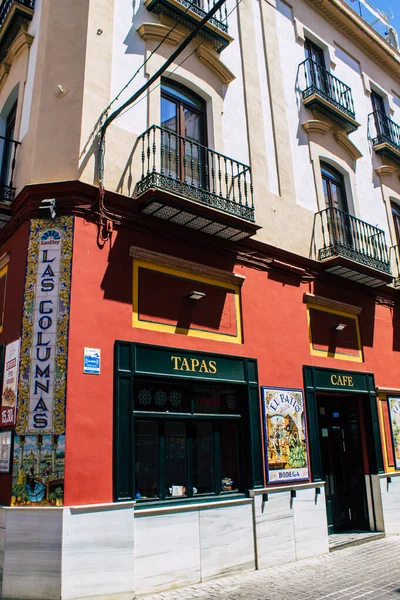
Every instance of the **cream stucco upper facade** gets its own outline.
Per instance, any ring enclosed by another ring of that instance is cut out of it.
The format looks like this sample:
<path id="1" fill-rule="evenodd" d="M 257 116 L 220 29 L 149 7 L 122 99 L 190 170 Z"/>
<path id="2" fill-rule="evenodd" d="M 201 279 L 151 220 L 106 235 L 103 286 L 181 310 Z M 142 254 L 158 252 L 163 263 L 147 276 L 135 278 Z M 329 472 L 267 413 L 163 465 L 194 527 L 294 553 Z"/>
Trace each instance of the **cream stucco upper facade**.
<path id="1" fill-rule="evenodd" d="M 400 156 L 379 154 L 374 149 L 371 91 L 381 95 L 388 118 L 400 125 L 400 55 L 342 0 L 241 0 L 226 0 L 230 43 L 218 54 L 206 38 L 198 36 L 164 74 L 199 95 L 205 102 L 207 147 L 252 168 L 256 221 L 259 226 L 258 240 L 316 259 L 318 212 L 326 208 L 320 161 L 332 166 L 343 177 L 349 213 L 385 232 L 388 247 L 397 244 L 390 202 L 400 202 Z M 155 14 L 140 0 L 36 0 L 32 20 L 20 32 L 0 65 L 0 112 L 3 130 L 11 107 L 17 99 L 15 138 L 19 142 L 14 181 L 17 194 L 28 184 L 78 180 L 97 187 L 99 174 L 99 128 L 103 122 L 154 74 L 189 31 L 169 16 Z M 137 138 L 152 125 L 160 125 L 160 85 L 159 81 L 110 125 L 105 136 L 104 188 L 131 197 L 141 176 L 141 149 Z M 305 46 L 308 40 L 320 48 L 327 72 L 351 89 L 357 126 L 350 134 L 332 115 L 307 108 L 303 101 Z M 172 26 L 174 31 L 160 47 L 156 47 Z"/>

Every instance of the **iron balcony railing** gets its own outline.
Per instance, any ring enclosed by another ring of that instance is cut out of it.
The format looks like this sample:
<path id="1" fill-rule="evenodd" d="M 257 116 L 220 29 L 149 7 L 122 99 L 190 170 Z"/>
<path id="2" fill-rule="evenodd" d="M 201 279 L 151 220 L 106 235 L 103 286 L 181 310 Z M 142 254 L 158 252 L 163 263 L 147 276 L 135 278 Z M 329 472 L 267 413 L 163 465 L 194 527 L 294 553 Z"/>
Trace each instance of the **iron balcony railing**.
<path id="1" fill-rule="evenodd" d="M 0 27 L 2 26 L 13 4 L 19 4 L 24 6 L 33 10 L 35 4 L 35 0 L 3 0 L 0 7 Z"/>
<path id="2" fill-rule="evenodd" d="M 179 13 L 180 18 L 187 16 L 190 23 L 191 19 L 187 11 L 191 11 L 195 13 L 202 19 L 213 7 L 216 3 L 216 0 L 176 0 L 182 9 L 177 8 L 176 3 L 170 2 L 167 0 L 152 0 L 147 6 L 148 9 L 157 13 L 161 12 L 174 17 Z M 224 33 L 228 33 L 228 17 L 226 3 L 224 3 L 222 7 L 217 11 L 215 15 L 211 17 L 207 23 L 215 27 Z"/>
<path id="3" fill-rule="evenodd" d="M 322 247 L 319 251 L 319 259 L 323 260 L 337 256 L 348 258 L 366 266 L 390 273 L 390 264 L 388 248 L 386 244 L 384 231 L 334 207 L 330 207 L 317 213 L 320 219 L 322 236 Z"/>
<path id="4" fill-rule="evenodd" d="M 14 175 L 16 160 L 16 153 L 19 142 L 3 136 L 0 136 L 0 203 L 10 203 L 15 199 Z"/>
<path id="5" fill-rule="evenodd" d="M 197 14 L 202 18 L 211 10 L 216 3 L 216 0 L 178 0 L 181 5 L 186 9 L 190 9 Z M 228 17 L 227 12 L 226 1 L 221 8 L 217 12 L 215 16 L 211 17 L 209 23 L 213 25 L 222 31 L 226 33 L 228 32 Z"/>
<path id="6" fill-rule="evenodd" d="M 348 116 L 355 120 L 355 112 L 351 88 L 334 76 L 318 63 L 310 58 L 308 58 L 300 64 L 304 77 L 305 83 L 305 87 L 302 91 L 304 100 L 314 94 L 319 95 Z"/>
<path id="7" fill-rule="evenodd" d="M 369 125 L 373 133 L 373 145 L 376 146 L 385 142 L 395 147 L 400 152 L 400 126 L 389 118 L 388 118 L 386 114 L 378 110 L 377 110 L 369 115 Z"/>
<path id="8" fill-rule="evenodd" d="M 198 143 L 161 127 L 153 125 L 138 138 L 138 146 L 141 150 L 141 161 L 142 165 L 141 178 L 137 186 L 137 195 L 141 195 L 148 189 L 155 187 L 187 198 L 208 206 L 245 219 L 254 222 L 254 207 L 252 177 L 252 172 L 250 167 Z"/>

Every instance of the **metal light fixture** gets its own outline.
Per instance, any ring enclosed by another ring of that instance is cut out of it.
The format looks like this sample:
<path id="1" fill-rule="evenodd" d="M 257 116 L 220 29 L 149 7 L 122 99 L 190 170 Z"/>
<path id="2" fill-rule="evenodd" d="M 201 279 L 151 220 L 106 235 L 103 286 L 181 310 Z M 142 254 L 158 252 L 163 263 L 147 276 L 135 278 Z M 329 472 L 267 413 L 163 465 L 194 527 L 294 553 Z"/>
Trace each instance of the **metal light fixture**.
<path id="1" fill-rule="evenodd" d="M 340 331 L 344 330 L 347 326 L 346 324 L 340 323 L 338 324 L 334 327 L 335 331 Z"/>
<path id="2" fill-rule="evenodd" d="M 204 293 L 196 291 L 191 291 L 187 296 L 187 298 L 194 301 L 198 301 L 205 297 L 207 295 Z"/>
<path id="3" fill-rule="evenodd" d="M 45 199 L 41 201 L 38 212 L 38 215 L 40 218 L 53 219 L 56 217 L 56 199 L 52 198 L 54 199 Z"/>

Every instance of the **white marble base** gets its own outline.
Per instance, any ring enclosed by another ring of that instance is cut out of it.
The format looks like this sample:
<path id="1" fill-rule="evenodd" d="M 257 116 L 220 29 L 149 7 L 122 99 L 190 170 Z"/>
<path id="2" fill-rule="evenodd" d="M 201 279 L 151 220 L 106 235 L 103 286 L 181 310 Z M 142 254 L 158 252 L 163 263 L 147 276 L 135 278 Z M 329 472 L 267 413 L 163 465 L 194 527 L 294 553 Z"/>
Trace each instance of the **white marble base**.
<path id="1" fill-rule="evenodd" d="M 256 531 L 257 568 L 261 569 L 289 562 L 323 554 L 329 551 L 324 486 L 319 487 L 320 493 L 316 493 L 316 486 L 312 484 L 291 487 L 297 493 L 295 497 L 291 497 L 291 488 L 287 486 L 280 488 L 253 491 Z M 262 494 L 267 494 L 264 500 Z"/>
<path id="2" fill-rule="evenodd" d="M 3 567 L 2 598 L 32 600 L 59 600 L 61 584 L 62 525 L 62 511 L 57 509 L 26 508 L 16 509 L 3 509 L 6 514 L 6 535 Z"/>
<path id="3" fill-rule="evenodd" d="M 325 495 L 323 487 L 320 487 L 320 494 L 316 494 L 316 490 L 312 488 L 304 489 L 300 489 L 293 501 L 294 524 L 295 536 L 296 560 L 300 560 L 329 552 Z"/>
<path id="4" fill-rule="evenodd" d="M 257 568 L 262 569 L 288 562 L 294 561 L 296 557 L 295 546 L 294 521 L 293 509 L 291 506 L 290 491 L 270 493 L 267 501 L 263 501 L 261 494 L 254 497 L 255 504 L 257 547 Z"/>
<path id="5" fill-rule="evenodd" d="M 202 581 L 216 577 L 220 577 L 255 569 L 252 505 L 248 504 L 243 505 L 199 511 L 199 520 L 201 563 L 201 577 Z"/>
<path id="6" fill-rule="evenodd" d="M 107 598 L 114 597 L 122 600 L 126 598 L 134 598 L 134 516 L 132 504 L 115 504 L 102 507 L 66 508 L 63 511 L 62 577 L 61 596 L 63 600 L 69 600 L 86 598 Z"/>
<path id="7" fill-rule="evenodd" d="M 382 513 L 381 522 L 377 521 L 377 531 L 384 531 L 388 534 L 400 534 L 400 513 L 399 509 L 400 503 L 400 473 L 388 473 L 383 476 L 372 476 L 372 483 L 374 494 L 375 506 L 382 510 L 376 511 L 378 516 Z"/>
<path id="8" fill-rule="evenodd" d="M 197 509 L 196 511 L 157 515 L 158 514 L 141 515 L 139 510 L 135 515 L 135 569 L 136 593 L 140 595 L 156 593 L 163 590 L 186 586 L 200 581 L 199 517 Z"/>

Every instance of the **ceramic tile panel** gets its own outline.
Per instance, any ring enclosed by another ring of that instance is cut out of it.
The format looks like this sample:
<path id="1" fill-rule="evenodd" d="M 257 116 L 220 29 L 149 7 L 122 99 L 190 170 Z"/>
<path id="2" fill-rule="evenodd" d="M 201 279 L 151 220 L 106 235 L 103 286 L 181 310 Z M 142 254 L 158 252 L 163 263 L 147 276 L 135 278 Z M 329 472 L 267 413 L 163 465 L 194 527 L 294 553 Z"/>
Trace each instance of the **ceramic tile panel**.
<path id="1" fill-rule="evenodd" d="M 60 596 L 61 549 L 62 527 L 62 509 L 42 509 L 38 508 L 28 509 L 7 509 L 7 531 L 4 562 L 2 595 L 8 598 L 23 598 L 27 600 L 59 600 Z"/>
<path id="2" fill-rule="evenodd" d="M 315 488 L 301 489 L 297 491 L 297 495 L 292 500 L 294 519 L 294 523 L 296 554 L 296 560 L 299 560 L 329 552 L 325 496 L 324 489 L 322 486 L 318 495 Z"/>
<path id="3" fill-rule="evenodd" d="M 295 546 L 294 521 L 293 510 L 290 497 L 290 491 L 286 491 L 269 493 L 267 501 L 263 501 L 262 495 L 256 495 L 254 499 L 255 503 L 255 514 L 257 545 L 257 563 L 259 570 L 293 561 L 296 559 Z"/>
<path id="4" fill-rule="evenodd" d="M 86 597 L 99 597 L 112 595 L 113 598 L 134 597 L 134 522 L 133 504 L 124 506 L 118 505 L 64 509 L 63 522 L 62 595 L 63 600 L 76 599 Z"/>
<path id="5" fill-rule="evenodd" d="M 201 559 L 201 576 L 203 581 L 212 578 L 245 571 L 255 569 L 255 557 L 253 525 L 252 503 L 236 506 L 230 506 L 221 508 L 203 509 L 199 510 Z"/>
<path id="6" fill-rule="evenodd" d="M 392 476 L 389 483 L 386 477 L 380 479 L 380 490 L 384 523 L 384 531 L 388 534 L 400 534 L 400 514 L 399 510 L 400 502 L 400 477 Z"/>
<path id="7" fill-rule="evenodd" d="M 181 587 L 200 582 L 199 516 L 197 510 L 172 514 L 140 516 L 140 511 L 135 512 L 134 528 L 135 534 L 135 578 L 137 595 L 155 593 L 163 590 Z"/>

